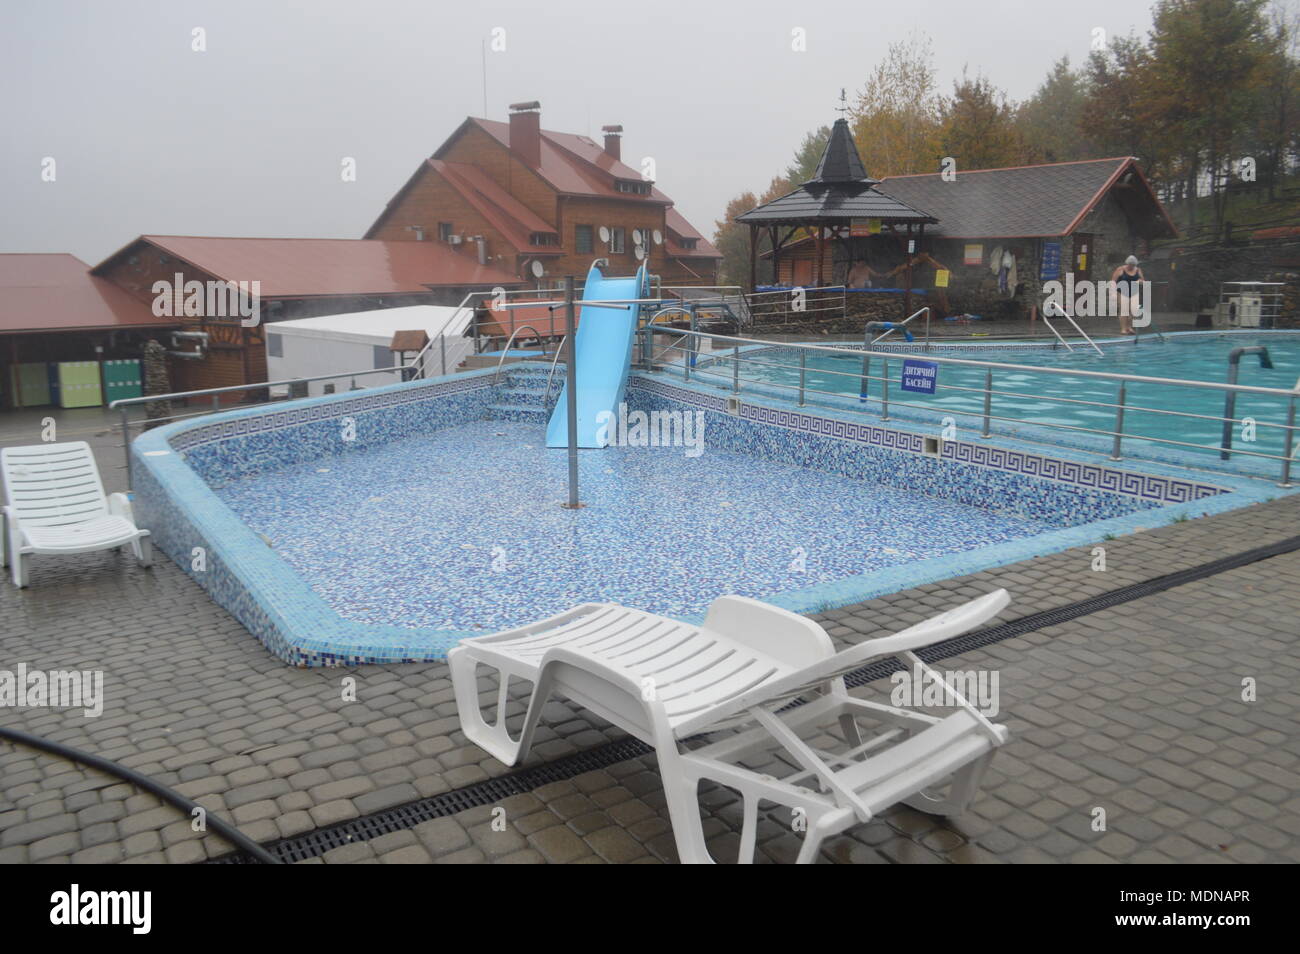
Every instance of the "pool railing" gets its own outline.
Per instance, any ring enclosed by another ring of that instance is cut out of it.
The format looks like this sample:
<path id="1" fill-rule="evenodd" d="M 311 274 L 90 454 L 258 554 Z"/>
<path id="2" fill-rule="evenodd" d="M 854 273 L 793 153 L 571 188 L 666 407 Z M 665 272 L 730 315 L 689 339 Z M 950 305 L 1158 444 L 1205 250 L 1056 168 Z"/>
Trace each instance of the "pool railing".
<path id="1" fill-rule="evenodd" d="M 852 401 L 849 393 L 813 388 L 807 384 L 808 358 L 825 356 L 861 358 L 864 364 L 861 373 L 818 368 L 819 375 L 835 375 L 860 382 L 862 399 L 866 401 L 870 382 L 879 382 L 878 411 L 881 421 L 889 421 L 890 405 L 932 413 L 938 411 L 975 416 L 968 412 L 890 399 L 888 363 L 912 359 L 985 371 L 983 387 L 936 383 L 935 391 L 967 392 L 982 397 L 981 438 L 991 437 L 993 421 L 1095 435 L 1110 439 L 1110 460 L 1122 460 L 1123 441 L 1130 439 L 1196 451 L 1223 453 L 1278 462 L 1280 469 L 1278 487 L 1292 487 L 1290 471 L 1295 454 L 1296 401 L 1300 396 L 1300 382 L 1291 389 L 1078 369 L 1059 368 L 943 356 L 928 351 L 923 354 L 776 341 L 646 324 L 641 330 L 645 338 L 641 355 L 654 354 L 651 342 L 655 334 L 673 335 L 675 342 L 658 353 L 678 352 L 680 361 L 653 364 L 664 369 L 680 371 L 685 378 L 720 379 L 737 394 L 744 383 L 793 392 L 797 406 L 805 406 L 810 393 L 831 397 L 834 408 L 865 414 L 870 412 Z M 1215 391 L 1227 395 L 1256 394 L 1286 401 L 1285 422 L 1255 420 L 1256 427 L 1280 430 L 1284 439 L 1282 453 L 1231 448 L 1218 444 L 1202 444 L 1129 432 L 1124 429 L 1125 412 L 1139 412 L 1212 421 L 1231 426 L 1245 419 L 1129 404 L 1128 389 L 1133 383 Z M 995 372 L 1038 373 L 1064 378 L 1086 378 L 1116 383 L 1116 401 L 1098 401 L 1034 394 L 1033 400 L 1108 409 L 1114 413 L 1114 426 L 1109 430 L 1056 421 L 1032 420 L 1004 411 L 994 414 L 994 397 L 1023 399 L 1027 393 L 994 388 Z M 798 384 L 742 376 L 742 367 L 799 372 Z M 797 354 L 797 363 L 767 359 L 763 355 L 772 349 Z M 882 374 L 870 374 L 870 362 L 880 359 Z M 702 341 L 710 344 L 708 355 L 699 348 Z M 1240 475 L 1258 478 L 1256 471 Z M 641 363 L 647 371 L 652 362 Z"/>

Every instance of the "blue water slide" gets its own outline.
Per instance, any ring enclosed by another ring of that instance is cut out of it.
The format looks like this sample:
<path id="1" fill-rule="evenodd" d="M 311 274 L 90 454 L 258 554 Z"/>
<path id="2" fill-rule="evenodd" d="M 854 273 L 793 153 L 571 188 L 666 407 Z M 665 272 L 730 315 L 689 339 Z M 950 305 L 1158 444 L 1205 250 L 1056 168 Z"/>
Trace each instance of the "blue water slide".
<path id="1" fill-rule="evenodd" d="M 601 411 L 617 417 L 619 403 L 623 398 L 630 369 L 632 346 L 638 323 L 639 306 L 599 306 L 582 304 L 575 342 L 577 382 L 577 447 L 597 448 L 605 445 L 596 439 L 603 422 Z M 646 269 L 644 263 L 634 277 L 606 277 L 597 265 L 592 266 L 583 289 L 583 301 L 636 299 L 646 297 L 648 291 Z M 547 447 L 568 447 L 567 410 L 568 380 L 550 418 L 547 430 Z"/>

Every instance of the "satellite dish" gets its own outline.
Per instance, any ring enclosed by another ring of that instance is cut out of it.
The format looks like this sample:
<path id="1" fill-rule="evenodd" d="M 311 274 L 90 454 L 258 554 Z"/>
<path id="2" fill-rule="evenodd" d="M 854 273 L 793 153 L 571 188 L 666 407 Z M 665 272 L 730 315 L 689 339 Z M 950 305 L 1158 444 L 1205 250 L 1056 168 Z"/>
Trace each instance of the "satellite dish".
<path id="1" fill-rule="evenodd" d="M 646 254 L 645 249 L 639 244 L 634 247 L 634 255 L 637 260 L 643 260 Z"/>
<path id="2" fill-rule="evenodd" d="M 610 232 L 608 228 L 602 225 L 599 229 L 599 237 L 602 243 L 607 243 L 610 239 Z"/>
<path id="3" fill-rule="evenodd" d="M 639 246 L 644 244 L 646 237 L 645 231 L 636 228 L 633 232 L 634 245 Z"/>
<path id="4" fill-rule="evenodd" d="M 544 267 L 540 261 L 535 259 L 531 264 L 531 270 L 534 277 L 539 278 L 543 277 L 545 271 Z"/>
<path id="5" fill-rule="evenodd" d="M 661 232 L 658 230 L 654 230 L 653 235 L 653 240 L 656 245 L 661 245 L 663 242 L 663 238 Z"/>

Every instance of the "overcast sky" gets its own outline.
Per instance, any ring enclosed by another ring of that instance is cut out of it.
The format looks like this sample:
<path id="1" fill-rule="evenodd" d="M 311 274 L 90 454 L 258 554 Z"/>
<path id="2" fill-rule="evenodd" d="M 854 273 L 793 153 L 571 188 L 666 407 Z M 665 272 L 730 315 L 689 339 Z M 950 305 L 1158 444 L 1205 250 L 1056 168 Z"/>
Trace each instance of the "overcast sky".
<path id="1" fill-rule="evenodd" d="M 541 100 L 543 128 L 598 136 L 603 123 L 624 124 L 624 160 L 655 157 L 658 184 L 708 237 L 729 198 L 748 189 L 759 191 L 786 165 L 805 131 L 833 120 L 839 88 L 858 89 L 889 44 L 920 30 L 931 36 L 942 89 L 968 64 L 1018 99 L 1029 96 L 1058 56 L 1086 59 L 1094 26 L 1115 33 L 1146 32 L 1151 20 L 1146 0 L 1028 3 L 1023 0 L 768 1 L 764 0 L 636 0 L 619 3 L 560 0 L 491 3 L 397 0 L 6 0 L 0 8 L 0 251 L 72 252 L 93 265 L 140 233 L 249 236 L 360 237 L 398 188 L 467 114 L 502 120 L 511 101 Z M 494 28 L 504 28 L 506 50 L 486 54 L 487 94 L 484 108 L 482 51 Z M 340 181 L 342 158 L 356 158 L 357 182 Z M 192 52 L 192 29 L 205 30 L 207 52 Z M 55 182 L 41 181 L 44 158 L 55 158 Z M 791 50 L 794 28 L 806 31 L 806 52 Z"/>

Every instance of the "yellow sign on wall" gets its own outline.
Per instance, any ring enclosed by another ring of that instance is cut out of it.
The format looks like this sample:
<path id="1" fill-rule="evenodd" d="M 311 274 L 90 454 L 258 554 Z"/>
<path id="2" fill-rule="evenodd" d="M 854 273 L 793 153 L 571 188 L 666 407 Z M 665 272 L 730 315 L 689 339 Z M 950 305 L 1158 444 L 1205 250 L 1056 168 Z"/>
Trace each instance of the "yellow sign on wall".
<path id="1" fill-rule="evenodd" d="M 940 288 L 945 288 L 949 286 L 949 271 L 945 269 L 940 269 L 936 271 L 935 282 L 935 287 Z"/>

